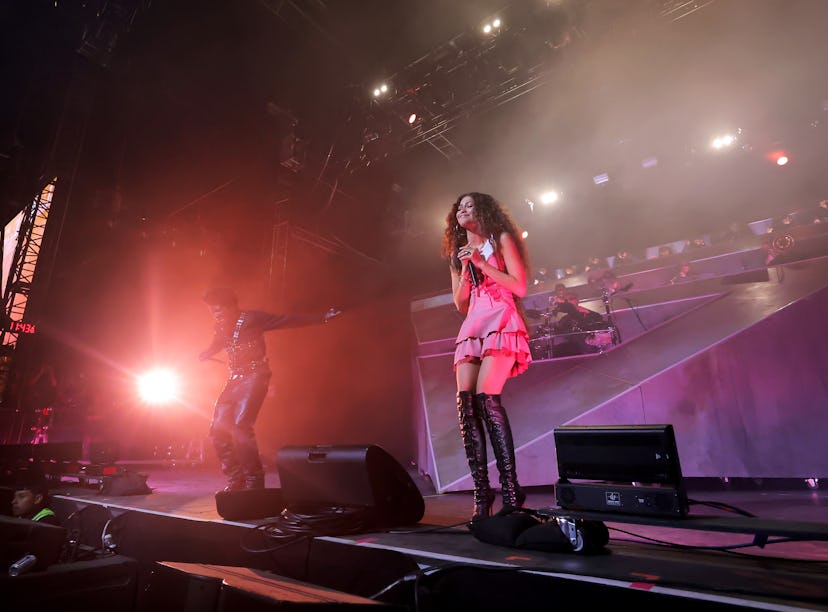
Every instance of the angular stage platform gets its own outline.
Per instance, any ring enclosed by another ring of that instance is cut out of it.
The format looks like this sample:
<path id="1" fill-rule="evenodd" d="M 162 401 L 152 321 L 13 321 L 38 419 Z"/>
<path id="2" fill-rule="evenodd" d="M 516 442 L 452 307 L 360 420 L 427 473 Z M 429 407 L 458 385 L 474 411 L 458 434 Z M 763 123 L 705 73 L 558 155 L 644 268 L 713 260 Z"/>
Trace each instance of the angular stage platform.
<path id="1" fill-rule="evenodd" d="M 802 481 L 730 482 L 687 481 L 691 513 L 683 520 L 594 515 L 609 528 L 610 542 L 592 553 L 548 552 L 485 543 L 466 527 L 472 497 L 466 492 L 436 494 L 427 480 L 412 475 L 425 502 L 425 516 L 416 524 L 338 533 L 335 527 L 319 534 L 307 531 L 294 538 L 270 530 L 282 509 L 275 494 L 272 508 L 252 508 L 250 512 L 274 516 L 255 520 L 224 520 L 218 512 L 214 492 L 223 485 L 215 465 L 131 465 L 128 470 L 146 475 L 151 494 L 112 496 L 69 482 L 54 489 L 54 506 L 63 524 L 80 539 L 89 558 L 133 559 L 138 563 L 124 586 L 133 604 L 123 608 L 125 598 L 117 599 L 119 610 L 230 609 L 227 597 L 219 607 L 195 607 L 219 569 L 198 569 L 198 564 L 213 564 L 233 573 L 235 579 L 284 592 L 284 581 L 302 581 L 302 592 L 317 586 L 326 596 L 300 605 L 365 605 L 361 598 L 402 610 L 545 610 L 560 605 L 606 606 L 631 604 L 638 609 L 719 610 L 727 609 L 828 610 L 828 493 Z M 27 597 L 66 609 L 92 609 L 81 592 L 95 592 L 96 570 L 84 569 L 68 585 L 45 582 L 46 576 L 71 563 L 28 575 Z M 547 516 L 556 512 L 553 486 L 530 488 L 525 506 Z M 247 601 L 237 593 L 232 610 L 287 609 L 268 597 Z M 0 583 L 6 598 L 22 597 L 10 577 Z M 267 487 L 278 492 L 280 478 L 272 467 L 267 476 Z M 353 597 L 349 602 L 337 600 L 338 595 Z M 175 581 L 169 572 L 182 574 Z"/>

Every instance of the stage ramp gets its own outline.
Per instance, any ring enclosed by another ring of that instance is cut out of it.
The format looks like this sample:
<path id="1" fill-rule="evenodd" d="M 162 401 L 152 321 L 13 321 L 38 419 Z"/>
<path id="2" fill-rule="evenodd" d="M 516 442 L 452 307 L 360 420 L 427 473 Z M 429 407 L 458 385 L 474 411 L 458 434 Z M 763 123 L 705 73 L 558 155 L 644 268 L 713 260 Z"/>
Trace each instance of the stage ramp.
<path id="1" fill-rule="evenodd" d="M 527 372 L 508 383 L 502 398 L 512 423 L 519 477 L 524 486 L 549 485 L 558 479 L 552 430 L 564 424 L 674 424 L 683 474 L 688 477 L 801 478 L 828 476 L 828 372 L 828 259 L 824 257 L 628 294 L 614 313 L 623 341 L 602 354 L 535 361 Z M 472 489 L 457 423 L 454 378 L 452 368 L 453 334 L 459 324 L 451 305 L 435 298 L 412 313 L 420 342 L 416 363 L 424 430 L 419 461 L 431 477 L 438 492 Z M 491 460 L 490 477 L 496 487 L 497 473 Z"/>

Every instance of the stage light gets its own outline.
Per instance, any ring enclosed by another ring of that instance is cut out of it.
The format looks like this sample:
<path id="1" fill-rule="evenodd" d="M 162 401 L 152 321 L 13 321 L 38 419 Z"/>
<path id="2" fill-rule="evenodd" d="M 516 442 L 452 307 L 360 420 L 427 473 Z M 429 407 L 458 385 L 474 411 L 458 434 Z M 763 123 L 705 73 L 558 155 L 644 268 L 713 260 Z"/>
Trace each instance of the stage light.
<path id="1" fill-rule="evenodd" d="M 788 155 L 786 151 L 779 149 L 777 149 L 768 154 L 767 157 L 770 161 L 773 161 L 776 165 L 781 166 L 788 164 L 790 160 Z"/>
<path id="2" fill-rule="evenodd" d="M 379 97 L 381 93 L 381 91 L 379 88 L 375 88 L 373 91 L 374 98 L 375 97 Z"/>
<path id="3" fill-rule="evenodd" d="M 554 203 L 558 201 L 560 196 L 557 192 L 553 191 L 548 191 L 541 194 L 540 199 L 542 204 L 550 204 Z"/>
<path id="4" fill-rule="evenodd" d="M 642 160 L 641 164 L 644 169 L 655 167 L 658 163 L 658 161 L 657 157 L 650 157 Z"/>
<path id="5" fill-rule="evenodd" d="M 735 140 L 735 137 L 729 134 L 714 138 L 711 144 L 714 149 L 721 149 L 732 145 Z"/>
<path id="6" fill-rule="evenodd" d="M 522 238 L 524 239 L 528 238 L 529 233 L 527 232 L 529 231 L 524 230 L 522 233 Z"/>
<path id="7" fill-rule="evenodd" d="M 382 84 L 380 87 L 380 91 L 385 94 L 388 90 L 388 88 L 387 84 Z"/>
<path id="8" fill-rule="evenodd" d="M 486 23 L 482 28 L 483 33 L 490 34 L 501 27 L 502 23 L 501 18 L 496 18 L 490 23 Z"/>
<path id="9" fill-rule="evenodd" d="M 607 173 L 603 173 L 598 175 L 593 176 L 593 181 L 595 185 L 600 185 L 608 182 L 609 181 L 609 177 Z"/>
<path id="10" fill-rule="evenodd" d="M 139 396 L 145 403 L 158 405 L 176 401 L 178 397 L 180 385 L 177 375 L 172 370 L 161 368 L 157 368 L 137 377 L 137 384 Z"/>
<path id="11" fill-rule="evenodd" d="M 411 126 L 412 125 L 417 121 L 417 114 L 415 113 L 411 113 L 408 118 L 408 122 Z"/>

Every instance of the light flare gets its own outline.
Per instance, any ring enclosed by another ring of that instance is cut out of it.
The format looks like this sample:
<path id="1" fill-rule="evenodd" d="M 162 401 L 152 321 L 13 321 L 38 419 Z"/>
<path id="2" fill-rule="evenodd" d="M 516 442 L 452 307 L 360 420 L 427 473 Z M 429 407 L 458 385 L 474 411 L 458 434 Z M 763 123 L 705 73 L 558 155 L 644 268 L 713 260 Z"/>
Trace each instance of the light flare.
<path id="1" fill-rule="evenodd" d="M 137 383 L 138 393 L 141 400 L 148 404 L 159 405 L 172 403 L 178 401 L 181 386 L 179 377 L 173 370 L 166 368 L 155 368 L 137 377 Z"/>

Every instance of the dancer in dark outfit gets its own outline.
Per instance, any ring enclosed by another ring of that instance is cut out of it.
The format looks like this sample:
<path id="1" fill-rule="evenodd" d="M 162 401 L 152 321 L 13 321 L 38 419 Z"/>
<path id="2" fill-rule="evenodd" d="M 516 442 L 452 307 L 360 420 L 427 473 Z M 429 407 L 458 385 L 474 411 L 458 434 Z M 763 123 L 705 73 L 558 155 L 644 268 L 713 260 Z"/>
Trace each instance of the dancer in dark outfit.
<path id="1" fill-rule="evenodd" d="M 271 375 L 267 357 L 264 336 L 265 331 L 325 323 L 339 314 L 339 310 L 331 309 L 324 315 L 283 315 L 254 310 L 240 310 L 235 293 L 231 289 L 220 288 L 209 291 L 203 298 L 209 307 L 215 321 L 215 332 L 211 345 L 198 356 L 205 361 L 224 348 L 228 356 L 229 378 L 215 403 L 210 436 L 228 483 L 224 491 L 264 488 L 264 472 L 255 435 L 254 424 L 266 396 Z"/>

